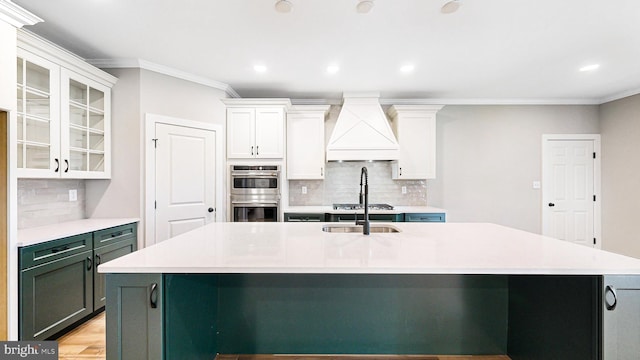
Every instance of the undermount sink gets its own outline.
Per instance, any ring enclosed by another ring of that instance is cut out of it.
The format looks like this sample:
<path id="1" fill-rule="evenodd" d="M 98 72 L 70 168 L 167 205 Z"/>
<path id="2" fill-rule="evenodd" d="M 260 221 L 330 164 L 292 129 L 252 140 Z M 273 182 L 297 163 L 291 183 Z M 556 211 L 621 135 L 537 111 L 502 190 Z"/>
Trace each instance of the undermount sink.
<path id="1" fill-rule="evenodd" d="M 326 232 L 347 233 L 363 233 L 363 227 L 364 226 L 360 225 L 330 224 L 322 226 L 322 231 Z M 370 233 L 397 233 L 402 231 L 394 226 L 388 225 L 370 225 Z"/>

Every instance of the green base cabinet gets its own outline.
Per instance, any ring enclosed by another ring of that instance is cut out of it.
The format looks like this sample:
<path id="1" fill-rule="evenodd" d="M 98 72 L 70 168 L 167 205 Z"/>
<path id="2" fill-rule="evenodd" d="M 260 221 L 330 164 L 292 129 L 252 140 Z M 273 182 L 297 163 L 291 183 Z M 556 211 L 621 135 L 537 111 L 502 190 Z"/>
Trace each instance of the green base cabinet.
<path id="1" fill-rule="evenodd" d="M 104 275 L 97 272 L 98 265 L 135 251 L 137 247 L 136 223 L 125 225 L 19 248 L 19 315 L 18 335 L 20 340 L 35 341 L 55 338 L 60 333 L 67 330 L 95 312 L 101 311 L 105 305 L 105 284 Z"/>
<path id="2" fill-rule="evenodd" d="M 163 360 L 163 291 L 162 274 L 108 274 L 106 278 L 107 289 L 106 322 L 107 352 L 106 360 L 126 359 L 139 360 Z M 184 358 L 189 358 L 187 353 Z"/>
<path id="3" fill-rule="evenodd" d="M 94 264 L 92 260 L 91 233 L 37 245 L 21 249 L 19 286 L 21 290 L 19 298 L 19 339 L 27 341 L 37 341 L 46 339 L 67 327 L 82 319 L 93 312 L 93 272 Z M 31 263 L 36 265 L 28 267 Z"/>
<path id="4" fill-rule="evenodd" d="M 404 221 L 407 222 L 446 222 L 446 213 L 404 213 Z"/>

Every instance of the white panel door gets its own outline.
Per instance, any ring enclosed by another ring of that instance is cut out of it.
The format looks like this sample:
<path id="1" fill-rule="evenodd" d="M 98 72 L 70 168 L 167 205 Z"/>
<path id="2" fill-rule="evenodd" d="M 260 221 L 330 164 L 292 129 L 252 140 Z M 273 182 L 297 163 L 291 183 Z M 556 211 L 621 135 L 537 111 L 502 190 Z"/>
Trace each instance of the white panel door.
<path id="1" fill-rule="evenodd" d="M 258 108 L 256 111 L 255 125 L 256 131 L 256 158 L 283 158 L 284 154 L 284 112 L 282 108 Z"/>
<path id="2" fill-rule="evenodd" d="M 155 128 L 156 134 L 156 243 L 204 225 L 215 220 L 215 147 L 215 131 L 157 123 Z"/>
<path id="3" fill-rule="evenodd" d="M 543 213 L 543 234 L 563 240 L 594 247 L 594 213 L 595 203 L 594 168 L 594 142 L 590 140 L 547 140 L 545 143 Z"/>

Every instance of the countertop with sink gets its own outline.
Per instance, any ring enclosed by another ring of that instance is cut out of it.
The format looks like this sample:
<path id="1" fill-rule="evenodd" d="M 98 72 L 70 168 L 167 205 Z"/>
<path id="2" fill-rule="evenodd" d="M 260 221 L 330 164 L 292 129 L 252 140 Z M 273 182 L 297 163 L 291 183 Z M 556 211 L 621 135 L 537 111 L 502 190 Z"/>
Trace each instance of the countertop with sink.
<path id="1" fill-rule="evenodd" d="M 44 242 L 100 230 L 122 225 L 139 222 L 140 218 L 91 218 L 37 227 L 18 230 L 18 239 L 17 246 L 20 247 L 33 245 Z"/>
<path id="2" fill-rule="evenodd" d="M 393 226 L 401 232 L 393 233 L 373 232 L 368 236 L 355 232 L 324 232 L 323 226 L 339 226 L 334 223 L 279 223 L 213 223 L 101 265 L 99 271 L 105 273 L 231 273 L 328 274 L 499 274 L 574 275 L 640 274 L 640 260 L 494 224 L 484 223 L 385 223 L 376 223 L 371 226 Z"/>

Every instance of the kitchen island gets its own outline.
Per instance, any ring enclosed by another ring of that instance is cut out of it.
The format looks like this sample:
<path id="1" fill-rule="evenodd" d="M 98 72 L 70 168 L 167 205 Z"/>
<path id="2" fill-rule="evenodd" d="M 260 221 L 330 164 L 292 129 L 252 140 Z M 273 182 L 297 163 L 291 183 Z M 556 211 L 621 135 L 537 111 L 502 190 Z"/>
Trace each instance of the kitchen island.
<path id="1" fill-rule="evenodd" d="M 585 247 L 497 225 L 477 223 L 393 223 L 398 233 L 373 233 L 368 236 L 357 233 L 323 232 L 322 227 L 330 224 L 306 223 L 214 223 L 99 266 L 99 271 L 107 274 L 107 358 L 164 359 L 213 359 L 216 353 L 417 354 L 505 354 L 514 359 L 636 359 L 640 353 L 636 340 L 640 332 L 639 318 L 640 260 Z"/>

